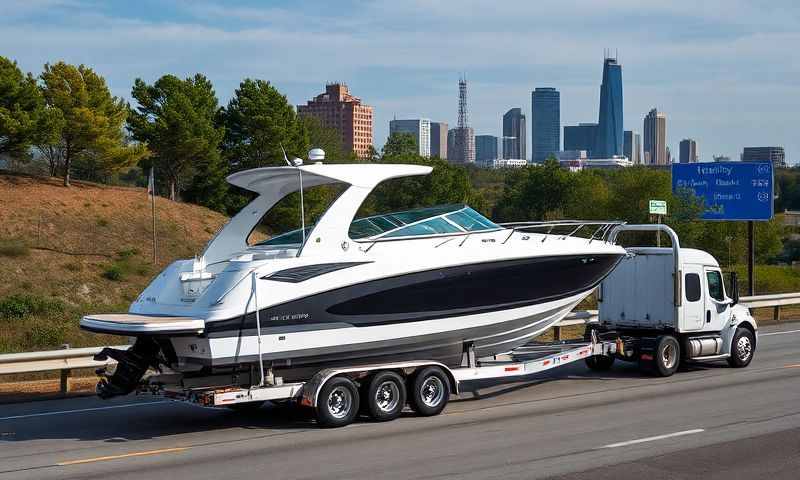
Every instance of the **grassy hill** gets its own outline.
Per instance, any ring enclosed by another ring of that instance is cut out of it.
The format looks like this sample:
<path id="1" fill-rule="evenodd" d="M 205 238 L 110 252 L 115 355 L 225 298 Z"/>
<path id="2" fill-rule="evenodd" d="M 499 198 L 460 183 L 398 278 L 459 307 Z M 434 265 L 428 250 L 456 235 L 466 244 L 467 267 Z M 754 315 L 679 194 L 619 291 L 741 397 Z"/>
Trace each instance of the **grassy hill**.
<path id="1" fill-rule="evenodd" d="M 225 216 L 202 207 L 158 198 L 156 204 L 158 248 L 158 262 L 154 266 L 152 258 L 152 226 L 151 205 L 144 189 L 75 182 L 71 188 L 64 188 L 57 179 L 13 175 L 0 172 L 0 312 L 0 353 L 56 348 L 65 343 L 75 347 L 125 342 L 120 337 L 106 337 L 82 332 L 77 328 L 80 316 L 87 313 L 126 311 L 130 303 L 159 271 L 176 258 L 190 258 L 201 251 L 206 242 L 227 221 Z"/>

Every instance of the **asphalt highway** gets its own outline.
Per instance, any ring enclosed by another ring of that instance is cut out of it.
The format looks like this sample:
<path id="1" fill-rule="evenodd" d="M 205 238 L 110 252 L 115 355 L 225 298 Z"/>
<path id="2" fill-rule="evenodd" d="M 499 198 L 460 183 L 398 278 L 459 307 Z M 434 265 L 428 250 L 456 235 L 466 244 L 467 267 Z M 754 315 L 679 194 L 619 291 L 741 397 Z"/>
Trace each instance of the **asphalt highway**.
<path id="1" fill-rule="evenodd" d="M 466 479 L 521 479 L 553 477 L 575 479 L 675 479 L 800 478 L 800 322 L 761 329 L 756 357 L 747 369 L 733 369 L 724 364 L 699 366 L 665 379 L 642 376 L 633 365 L 617 363 L 609 373 L 593 373 L 580 363 L 556 369 L 527 382 L 489 386 L 452 398 L 443 415 L 419 419 L 410 414 L 390 423 L 359 422 L 341 429 L 323 430 L 294 410 L 268 406 L 252 414 L 204 408 L 139 396 L 103 401 L 91 397 L 0 406 L 0 479 L 210 479 L 315 479 L 376 478 L 421 479 L 456 477 Z"/>

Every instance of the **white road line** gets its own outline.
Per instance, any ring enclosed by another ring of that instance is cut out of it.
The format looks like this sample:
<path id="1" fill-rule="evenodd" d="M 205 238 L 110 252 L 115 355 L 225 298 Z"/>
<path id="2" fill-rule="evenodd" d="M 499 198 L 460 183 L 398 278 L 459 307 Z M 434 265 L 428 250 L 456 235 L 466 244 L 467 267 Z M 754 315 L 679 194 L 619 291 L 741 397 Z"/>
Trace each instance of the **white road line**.
<path id="1" fill-rule="evenodd" d="M 614 448 L 626 446 L 636 444 L 660 440 L 675 437 L 693 434 L 700 433 L 704 431 L 704 429 L 693 429 L 684 431 L 667 434 L 656 436 L 638 439 L 617 443 L 602 446 L 596 448 L 599 449 Z"/>
<path id="2" fill-rule="evenodd" d="M 759 333 L 758 335 L 759 337 L 776 335 L 787 334 L 796 333 L 800 333 L 800 330 L 791 330 L 789 331 L 784 331 L 765 333 Z"/>
<path id="3" fill-rule="evenodd" d="M 146 402 L 130 404 L 116 405 L 100 407 L 96 407 L 79 409 L 59 411 L 28 414 L 3 417 L 0 417 L 0 421 L 5 420 L 19 419 L 46 416 L 50 416 L 74 413 L 124 408 L 135 407 L 166 403 L 175 403 L 170 400 L 162 400 L 160 401 Z"/>

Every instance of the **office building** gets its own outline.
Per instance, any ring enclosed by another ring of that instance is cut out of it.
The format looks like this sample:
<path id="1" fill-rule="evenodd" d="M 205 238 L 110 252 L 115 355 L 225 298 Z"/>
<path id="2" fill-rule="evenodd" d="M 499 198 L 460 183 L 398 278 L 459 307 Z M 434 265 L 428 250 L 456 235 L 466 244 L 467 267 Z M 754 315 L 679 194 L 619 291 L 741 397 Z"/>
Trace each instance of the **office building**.
<path id="1" fill-rule="evenodd" d="M 607 56 L 604 61 L 603 74 L 600 95 L 600 105 L 596 140 L 592 155 L 593 158 L 609 158 L 623 155 L 623 107 L 622 68 L 616 59 Z"/>
<path id="2" fill-rule="evenodd" d="M 426 158 L 431 156 L 430 140 L 431 136 L 429 119 L 422 118 L 420 119 L 395 119 L 390 121 L 390 135 L 397 133 L 408 133 L 414 136 L 418 149 L 418 154 Z"/>
<path id="3" fill-rule="evenodd" d="M 585 150 L 565 150 L 557 152 L 553 154 L 559 162 L 565 161 L 578 160 L 584 160 L 588 159 L 588 152 Z"/>
<path id="4" fill-rule="evenodd" d="M 448 124 L 444 122 L 430 122 L 430 156 L 446 160 L 447 159 L 448 143 L 447 139 L 448 133 Z"/>
<path id="5" fill-rule="evenodd" d="M 475 156 L 476 162 L 480 163 L 499 158 L 498 153 L 498 137 L 490 135 L 475 135 Z"/>
<path id="6" fill-rule="evenodd" d="M 679 145 L 679 163 L 695 163 L 698 161 L 697 150 L 697 144 L 695 140 L 691 139 L 683 139 Z"/>
<path id="7" fill-rule="evenodd" d="M 360 158 L 368 158 L 373 142 L 373 110 L 371 106 L 362 104 L 360 99 L 350 94 L 347 85 L 340 83 L 330 83 L 326 85 L 325 92 L 316 96 L 305 105 L 298 106 L 298 115 L 313 117 L 319 120 L 322 125 L 338 132 L 343 146 L 346 150 L 353 151 Z"/>
<path id="8" fill-rule="evenodd" d="M 745 147 L 741 157 L 742 161 L 771 161 L 775 167 L 785 167 L 786 164 L 784 148 L 781 146 L 774 146 L 772 147 Z"/>
<path id="9" fill-rule="evenodd" d="M 642 163 L 641 142 L 641 137 L 638 132 L 628 130 L 624 132 L 624 138 L 623 155 L 629 159 L 632 165 L 638 165 Z"/>
<path id="10" fill-rule="evenodd" d="M 503 158 L 508 159 L 526 159 L 526 119 L 520 108 L 513 108 L 504 114 L 503 119 Z"/>
<path id="11" fill-rule="evenodd" d="M 560 130 L 560 92 L 553 87 L 535 88 L 532 94 L 532 159 L 534 163 L 542 163 L 550 155 L 560 150 L 561 145 Z"/>
<path id="12" fill-rule="evenodd" d="M 643 157 L 643 163 L 647 165 L 667 165 L 666 128 L 666 115 L 654 108 L 646 115 L 644 120 Z"/>
<path id="13" fill-rule="evenodd" d="M 474 132 L 471 127 L 457 127 L 448 131 L 448 161 L 455 164 L 470 164 L 475 162 L 475 141 Z"/>
<path id="14" fill-rule="evenodd" d="M 564 143 L 563 150 L 586 150 L 591 158 L 592 155 L 598 124 L 594 123 L 581 123 L 574 126 L 564 126 Z"/>

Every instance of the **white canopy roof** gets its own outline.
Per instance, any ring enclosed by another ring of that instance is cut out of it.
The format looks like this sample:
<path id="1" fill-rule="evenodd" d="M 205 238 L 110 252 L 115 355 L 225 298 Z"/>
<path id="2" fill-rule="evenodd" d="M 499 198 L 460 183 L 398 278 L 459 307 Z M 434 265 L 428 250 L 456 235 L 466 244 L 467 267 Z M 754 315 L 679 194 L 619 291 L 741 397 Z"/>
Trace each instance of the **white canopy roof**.
<path id="1" fill-rule="evenodd" d="M 294 184 L 298 182 L 298 170 L 302 171 L 304 188 L 325 184 L 339 182 L 366 188 L 372 187 L 385 180 L 406 176 L 427 175 L 432 171 L 432 167 L 428 166 L 401 164 L 382 164 L 360 163 L 358 164 L 314 164 L 297 167 L 284 166 L 278 167 L 263 167 L 235 173 L 226 178 L 228 182 L 239 187 L 262 194 L 268 191 L 278 189 L 287 184 Z"/>

